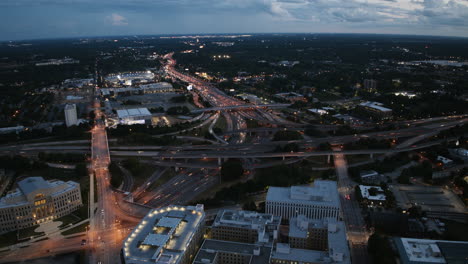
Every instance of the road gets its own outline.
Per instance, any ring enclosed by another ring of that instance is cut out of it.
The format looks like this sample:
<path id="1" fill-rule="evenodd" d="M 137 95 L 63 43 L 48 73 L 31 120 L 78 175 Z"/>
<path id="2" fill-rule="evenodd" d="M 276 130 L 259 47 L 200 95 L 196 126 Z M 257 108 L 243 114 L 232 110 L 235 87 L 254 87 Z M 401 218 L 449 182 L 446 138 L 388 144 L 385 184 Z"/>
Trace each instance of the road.
<path id="1" fill-rule="evenodd" d="M 334 160 L 338 181 L 338 187 L 343 215 L 343 219 L 346 225 L 347 231 L 347 237 L 350 244 L 352 262 L 362 264 L 370 263 L 370 262 L 367 252 L 367 242 L 369 235 L 366 229 L 364 220 L 358 203 L 354 194 L 354 188 L 355 184 L 349 177 L 347 163 L 345 157 L 342 153 L 336 153 L 334 156 Z M 339 152 L 339 148 L 334 149 Z"/>

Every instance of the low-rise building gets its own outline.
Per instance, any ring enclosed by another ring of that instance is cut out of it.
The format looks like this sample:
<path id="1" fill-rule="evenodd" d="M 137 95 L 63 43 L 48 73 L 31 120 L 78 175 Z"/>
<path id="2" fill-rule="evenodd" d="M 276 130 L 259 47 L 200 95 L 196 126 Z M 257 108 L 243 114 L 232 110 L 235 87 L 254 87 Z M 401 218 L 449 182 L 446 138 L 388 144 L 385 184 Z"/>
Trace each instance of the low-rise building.
<path id="1" fill-rule="evenodd" d="M 328 250 L 328 223 L 327 219 L 320 220 L 316 219 L 309 219 L 303 215 L 299 215 L 290 219 L 289 228 L 289 245 L 293 248 L 309 249 L 318 250 Z M 334 223 L 331 220 L 330 223 Z"/>
<path id="2" fill-rule="evenodd" d="M 260 245 L 217 240 L 205 239 L 192 264 L 222 264 L 226 263 L 233 264 L 269 264 L 272 248 L 272 246 Z"/>
<path id="3" fill-rule="evenodd" d="M 159 209 L 155 209 L 146 215 L 124 241 L 123 248 L 123 257 L 126 264 L 144 264 L 148 263 L 169 264 L 186 264 L 191 262 L 195 254 L 204 233 L 205 214 L 203 205 L 198 205 L 194 206 L 171 206 Z"/>
<path id="4" fill-rule="evenodd" d="M 304 215 L 308 218 L 315 219 L 321 219 L 330 217 L 338 220 L 340 217 L 340 202 L 336 182 L 332 181 L 316 180 L 312 186 L 273 187 L 269 188 L 266 199 L 266 213 L 280 216 L 284 219 L 289 219 L 292 217 L 299 215 Z"/>
<path id="5" fill-rule="evenodd" d="M 289 92 L 285 93 L 281 93 L 275 94 L 275 97 L 285 100 L 286 100 L 292 103 L 299 101 L 307 102 L 307 99 L 301 94 L 293 92 Z"/>
<path id="6" fill-rule="evenodd" d="M 381 175 L 377 172 L 373 170 L 368 170 L 370 171 L 364 171 L 360 172 L 360 179 L 365 183 L 375 184 L 380 183 L 382 179 Z"/>
<path id="7" fill-rule="evenodd" d="M 457 241 L 435 240 L 410 238 L 396 237 L 393 239 L 400 256 L 400 260 L 402 264 L 412 264 L 456 263 L 467 263 L 468 242 Z"/>
<path id="8" fill-rule="evenodd" d="M 18 182 L 18 188 L 0 199 L 0 233 L 4 233 L 15 230 L 25 228 L 56 219 L 69 214 L 78 209 L 82 204 L 80 186 L 78 183 L 71 181 L 66 182 L 53 180 L 47 181 L 40 177 L 28 177 Z"/>
<path id="9" fill-rule="evenodd" d="M 364 102 L 358 105 L 357 108 L 362 112 L 363 112 L 369 116 L 376 119 L 388 119 L 392 117 L 392 109 L 390 109 L 385 107 L 384 108 L 382 103 L 375 102 L 371 102 L 367 101 L 369 102 Z"/>
<path id="10" fill-rule="evenodd" d="M 360 193 L 361 191 L 362 198 L 372 201 L 385 201 L 386 199 L 386 197 L 382 188 L 378 186 L 373 186 L 359 185 Z"/>
<path id="11" fill-rule="evenodd" d="M 77 113 L 76 104 L 67 104 L 64 109 L 65 117 L 65 122 L 67 127 L 74 126 L 72 125 L 77 125 L 78 123 Z"/>
<path id="12" fill-rule="evenodd" d="M 146 108 L 135 108 L 133 109 L 121 109 L 117 110 L 117 115 L 121 124 L 129 125 L 136 124 L 145 124 L 146 120 L 151 120 L 152 115 L 150 111 Z"/>
<path id="13" fill-rule="evenodd" d="M 251 211 L 221 210 L 217 215 L 212 225 L 211 232 L 212 239 L 219 240 L 223 240 L 254 244 L 272 244 L 277 239 L 279 226 L 281 221 L 281 217 L 270 214 L 264 214 Z"/>

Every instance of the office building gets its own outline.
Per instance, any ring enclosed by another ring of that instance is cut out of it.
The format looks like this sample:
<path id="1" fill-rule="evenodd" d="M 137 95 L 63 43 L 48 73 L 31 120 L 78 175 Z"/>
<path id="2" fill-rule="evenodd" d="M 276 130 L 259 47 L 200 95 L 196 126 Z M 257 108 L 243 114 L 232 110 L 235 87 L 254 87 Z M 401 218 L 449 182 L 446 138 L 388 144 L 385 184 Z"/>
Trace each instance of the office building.
<path id="1" fill-rule="evenodd" d="M 225 241 L 206 239 L 203 243 L 192 264 L 266 264 L 270 264 L 270 257 L 272 249 L 272 246 L 258 245 L 255 244 L 241 243 L 229 241 Z"/>
<path id="2" fill-rule="evenodd" d="M 286 93 L 280 93 L 273 95 L 277 98 L 288 101 L 291 103 L 296 103 L 294 102 L 300 101 L 307 102 L 307 99 L 301 94 L 294 92 L 288 92 Z"/>
<path id="3" fill-rule="evenodd" d="M 219 240 L 223 240 L 254 244 L 272 244 L 277 239 L 279 226 L 281 221 L 281 217 L 272 215 L 249 211 L 225 210 L 221 210 L 217 215 L 212 225 L 211 232 L 212 239 Z"/>
<path id="4" fill-rule="evenodd" d="M 383 104 L 378 102 L 371 102 L 367 101 L 369 102 L 364 102 L 360 104 L 357 106 L 357 110 L 366 115 L 372 118 L 377 119 L 388 119 L 392 117 L 392 109 L 387 108 L 382 106 L 384 105 Z"/>
<path id="5" fill-rule="evenodd" d="M 456 241 L 434 240 L 410 238 L 394 237 L 393 240 L 399 253 L 401 264 L 415 264 L 454 263 L 467 263 L 468 259 L 467 255 L 468 249 L 468 242 Z"/>
<path id="6" fill-rule="evenodd" d="M 344 223 L 332 218 L 328 218 L 321 220 L 314 220 L 308 219 L 303 216 L 291 219 L 290 223 L 289 238 L 289 244 L 280 243 L 276 244 L 276 248 L 272 252 L 271 263 L 278 264 L 296 264 L 301 263 L 305 264 L 328 263 L 337 263 L 350 264 L 351 260 L 346 233 L 345 227 Z"/>
<path id="7" fill-rule="evenodd" d="M 204 232 L 205 215 L 203 205 L 198 205 L 194 206 L 171 206 L 159 209 L 155 209 L 148 213 L 125 240 L 123 247 L 123 251 L 124 263 L 129 264 L 157 263 L 160 264 L 187 264 L 191 262 L 202 239 Z"/>
<path id="8" fill-rule="evenodd" d="M 79 124 L 78 123 L 76 106 L 75 104 L 67 104 L 64 109 L 66 125 L 68 127 Z"/>
<path id="9" fill-rule="evenodd" d="M 78 183 L 71 181 L 66 182 L 54 180 L 47 181 L 40 177 L 28 177 L 18 182 L 18 188 L 0 199 L 0 233 L 4 233 L 15 230 L 30 227 L 38 224 L 56 219 L 69 214 L 78 209 L 82 204 L 80 189 L 80 185 Z"/>
<path id="10" fill-rule="evenodd" d="M 298 215 L 303 215 L 311 219 L 321 219 L 329 217 L 334 218 L 338 220 L 340 217 L 340 202 L 336 182 L 332 181 L 316 180 L 312 186 L 273 187 L 269 188 L 266 199 L 266 213 L 280 216 L 284 219 L 289 219 Z"/>
<path id="11" fill-rule="evenodd" d="M 368 92 L 376 92 L 377 90 L 377 81 L 372 79 L 365 79 L 364 82 L 364 89 Z"/>

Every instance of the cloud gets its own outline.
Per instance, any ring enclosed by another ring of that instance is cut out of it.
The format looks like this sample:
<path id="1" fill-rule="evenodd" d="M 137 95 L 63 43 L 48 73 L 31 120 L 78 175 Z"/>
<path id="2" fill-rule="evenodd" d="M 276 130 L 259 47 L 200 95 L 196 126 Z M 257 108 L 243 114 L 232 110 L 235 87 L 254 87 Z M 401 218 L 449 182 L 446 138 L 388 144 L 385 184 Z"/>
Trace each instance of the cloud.
<path id="1" fill-rule="evenodd" d="M 116 13 L 112 13 L 112 14 L 106 17 L 107 23 L 108 21 L 111 25 L 118 26 L 124 26 L 128 25 L 127 19 L 121 15 L 120 15 Z"/>

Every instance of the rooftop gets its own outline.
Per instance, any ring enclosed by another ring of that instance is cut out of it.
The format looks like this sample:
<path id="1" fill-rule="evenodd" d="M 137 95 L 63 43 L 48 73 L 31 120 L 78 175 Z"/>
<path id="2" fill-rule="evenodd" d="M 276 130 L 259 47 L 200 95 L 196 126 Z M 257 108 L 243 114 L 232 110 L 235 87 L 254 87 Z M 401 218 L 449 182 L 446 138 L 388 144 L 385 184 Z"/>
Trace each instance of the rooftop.
<path id="1" fill-rule="evenodd" d="M 207 264 L 214 263 L 217 255 L 220 253 L 232 253 L 237 255 L 240 254 L 248 258 L 245 263 L 254 264 L 266 264 L 270 263 L 270 257 L 272 248 L 267 246 L 262 246 L 251 244 L 216 240 L 206 239 L 203 243 L 194 260 L 192 264 Z"/>
<path id="2" fill-rule="evenodd" d="M 171 206 L 159 209 L 155 209 L 146 215 L 139 224 L 125 240 L 123 248 L 125 261 L 127 264 L 154 263 L 178 263 L 180 260 L 196 231 L 203 225 L 205 215 L 202 204 L 195 206 Z"/>
<path id="3" fill-rule="evenodd" d="M 409 238 L 395 237 L 394 240 L 400 253 L 400 258 L 403 264 L 441 263 L 466 263 L 467 259 L 466 251 L 468 253 L 468 242 L 456 241 L 434 240 Z"/>
<path id="4" fill-rule="evenodd" d="M 119 118 L 136 117 L 147 116 L 151 116 L 151 114 L 147 108 L 136 108 L 132 109 L 121 109 L 117 110 L 117 114 Z"/>
<path id="5" fill-rule="evenodd" d="M 335 181 L 331 181 L 315 180 L 313 186 L 303 186 L 281 187 L 270 187 L 268 191 L 266 199 L 267 201 L 284 202 L 292 202 L 306 204 L 319 204 L 323 206 L 340 207 L 339 194 L 338 196 L 337 185 Z"/>
<path id="6" fill-rule="evenodd" d="M 371 102 L 367 101 L 369 102 L 364 102 L 359 105 L 362 106 L 375 109 L 379 111 L 386 112 L 391 112 L 392 110 L 388 108 L 382 106 L 382 104 L 377 102 Z"/>
<path id="7" fill-rule="evenodd" d="M 362 197 L 368 199 L 368 200 L 385 201 L 386 199 L 386 197 L 382 188 L 378 186 L 373 186 L 359 185 Z M 371 195 L 368 191 L 372 188 L 376 189 L 376 193 L 377 192 L 375 195 Z"/>

